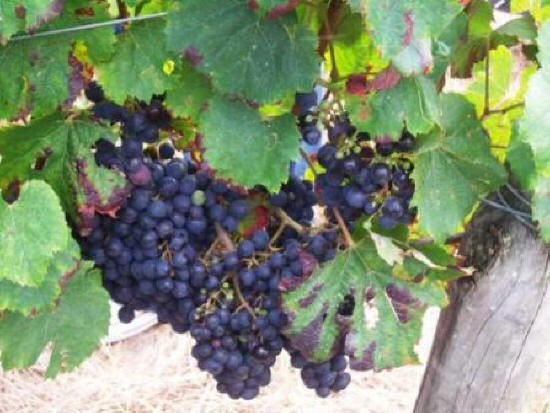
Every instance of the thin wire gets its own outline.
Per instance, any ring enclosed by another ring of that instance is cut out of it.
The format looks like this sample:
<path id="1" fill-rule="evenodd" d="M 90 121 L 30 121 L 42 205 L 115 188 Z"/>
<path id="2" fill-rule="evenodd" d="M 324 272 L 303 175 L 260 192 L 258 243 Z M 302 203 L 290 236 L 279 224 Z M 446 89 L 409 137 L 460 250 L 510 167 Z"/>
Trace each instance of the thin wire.
<path id="1" fill-rule="evenodd" d="M 499 203 L 485 199 L 483 199 L 482 202 L 488 205 L 501 210 L 508 212 L 513 215 L 522 216 L 526 218 L 530 218 L 531 216 L 530 214 L 519 211 L 503 205 Z"/>
<path id="2" fill-rule="evenodd" d="M 510 184 L 506 184 L 506 187 L 521 201 L 530 208 L 531 208 L 531 204 L 529 200 L 525 198 L 522 194 L 511 185 Z"/>
<path id="3" fill-rule="evenodd" d="M 482 202 L 490 206 L 501 210 L 507 212 L 513 216 L 517 220 L 527 227 L 536 232 L 536 227 L 529 222 L 524 218 L 520 215 L 526 216 L 530 219 L 530 215 L 515 210 L 502 205 L 496 202 L 491 201 L 486 199 L 482 199 Z"/>
<path id="4" fill-rule="evenodd" d="M 86 30 L 128 22 L 153 19 L 167 16 L 168 12 L 161 12 L 152 14 L 136 16 L 125 18 L 116 19 L 100 22 L 93 23 L 70 27 L 45 31 L 32 34 L 14 36 L 7 40 L 8 42 L 12 42 L 33 39 L 35 38 L 51 36 L 60 34 Z"/>

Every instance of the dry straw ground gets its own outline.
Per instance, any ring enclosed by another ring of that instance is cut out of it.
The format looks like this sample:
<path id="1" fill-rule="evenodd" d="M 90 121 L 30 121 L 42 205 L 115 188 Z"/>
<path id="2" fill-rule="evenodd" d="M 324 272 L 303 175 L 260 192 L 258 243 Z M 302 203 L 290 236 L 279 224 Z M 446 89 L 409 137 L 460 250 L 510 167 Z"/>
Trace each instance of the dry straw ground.
<path id="1" fill-rule="evenodd" d="M 325 399 L 318 399 L 313 392 L 302 385 L 298 370 L 292 369 L 288 356 L 281 357 L 272 372 L 272 383 L 262 391 L 258 398 L 250 402 L 232 400 L 216 392 L 213 380 L 198 370 L 190 354 L 191 342 L 190 337 L 173 334 L 167 326 L 153 328 L 145 332 L 114 344 L 104 344 L 95 354 L 73 373 L 61 375 L 56 379 L 45 381 L 42 376 L 47 360 L 44 356 L 36 366 L 25 371 L 0 373 L 0 413 L 73 412 L 293 412 L 337 413 L 356 412 L 389 412 L 396 413 L 412 411 L 425 365 L 410 366 L 379 373 L 353 373 L 352 384 L 343 392 Z M 418 346 L 418 352 L 424 361 L 430 348 L 438 313 L 436 309 L 428 311 L 422 339 Z"/>

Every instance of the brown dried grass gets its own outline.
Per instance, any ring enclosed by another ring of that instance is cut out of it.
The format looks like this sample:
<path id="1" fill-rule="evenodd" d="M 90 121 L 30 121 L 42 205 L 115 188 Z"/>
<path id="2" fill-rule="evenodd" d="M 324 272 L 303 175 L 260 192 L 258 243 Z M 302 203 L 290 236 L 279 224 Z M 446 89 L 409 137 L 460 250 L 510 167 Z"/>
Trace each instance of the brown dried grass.
<path id="1" fill-rule="evenodd" d="M 424 365 L 410 366 L 379 373 L 367 373 L 353 372 L 351 384 L 345 391 L 321 400 L 310 390 L 303 386 L 297 370 L 291 367 L 288 356 L 282 356 L 272 371 L 272 383 L 262 391 L 259 397 L 252 401 L 234 401 L 216 392 L 214 381 L 206 374 L 199 371 L 190 355 L 192 343 L 188 335 L 175 335 L 167 326 L 160 326 L 115 344 L 103 344 L 97 352 L 74 372 L 58 376 L 55 380 L 44 380 L 43 375 L 47 361 L 47 355 L 41 358 L 38 364 L 27 370 L 15 372 L 3 372 L 0 376 L 0 413 L 49 412 L 169 412 L 173 411 L 206 412 L 377 412 L 408 412 L 412 410 L 424 369 Z M 438 312 L 433 310 L 428 313 L 424 337 L 418 348 L 421 358 L 425 359 L 430 347 Z"/>

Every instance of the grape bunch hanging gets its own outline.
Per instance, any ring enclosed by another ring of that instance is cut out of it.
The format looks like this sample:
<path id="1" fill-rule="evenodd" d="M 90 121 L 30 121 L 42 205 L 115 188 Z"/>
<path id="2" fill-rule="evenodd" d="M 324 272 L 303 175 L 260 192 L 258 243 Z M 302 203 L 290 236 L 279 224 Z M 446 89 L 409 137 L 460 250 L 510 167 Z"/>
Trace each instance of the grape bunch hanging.
<path id="1" fill-rule="evenodd" d="M 86 96 L 95 103 L 93 112 L 97 117 L 121 125 L 120 145 L 105 141 L 97 142 L 95 157 L 99 165 L 121 171 L 132 185 L 131 195 L 115 217 L 95 215 L 90 235 L 81 240 L 84 252 L 103 270 L 103 283 L 113 299 L 122 305 L 118 316 L 123 323 L 131 322 L 138 310 L 155 312 L 160 322 L 170 324 L 176 333 L 190 332 L 195 342 L 192 353 L 200 369 L 211 374 L 216 381 L 218 391 L 236 399 L 252 399 L 271 381 L 271 368 L 282 351 L 287 351 L 295 368 L 300 369 L 303 382 L 321 397 L 343 390 L 351 381 L 342 345 L 330 359 L 321 363 L 309 362 L 283 333 L 287 318 L 281 308 L 281 293 L 312 274 L 315 268 L 332 259 L 349 244 L 349 238 L 360 218 L 376 219 L 381 227 L 388 228 L 413 222 L 415 211 L 408 206 L 415 188 L 410 176 L 412 165 L 407 156 L 415 141 L 406 131 L 398 142 L 371 139 L 367 132 L 357 132 L 343 113 L 324 117 L 329 141 L 307 159 L 316 177 L 311 181 L 292 175 L 278 193 L 270 194 L 263 186 L 246 190 L 219 179 L 207 165 L 186 152 L 176 151 L 171 142 L 157 144 L 160 130 L 169 128 L 170 115 L 164 108 L 160 97 L 128 109 L 106 100 L 99 85 L 91 82 Z M 319 145 L 322 138 L 314 94 L 297 94 L 298 129 L 307 145 Z M 350 312 L 344 301 L 340 311 Z"/>

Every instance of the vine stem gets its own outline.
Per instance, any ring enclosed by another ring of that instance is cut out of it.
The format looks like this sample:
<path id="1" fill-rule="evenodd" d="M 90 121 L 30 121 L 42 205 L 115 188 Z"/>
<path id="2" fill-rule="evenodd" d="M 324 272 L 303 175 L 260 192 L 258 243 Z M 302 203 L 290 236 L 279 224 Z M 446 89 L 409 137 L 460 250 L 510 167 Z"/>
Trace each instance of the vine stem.
<path id="1" fill-rule="evenodd" d="M 250 313 L 253 318 L 255 318 L 255 314 L 253 310 L 248 303 L 244 297 L 240 288 L 237 272 L 233 271 L 230 273 L 231 277 L 233 286 L 238 300 L 241 307 L 246 309 Z M 225 230 L 217 223 L 215 225 L 216 228 L 217 238 L 224 246 L 228 251 L 235 251 L 235 246 L 233 242 Z"/>
<path id="2" fill-rule="evenodd" d="M 483 117 L 489 116 L 488 115 L 490 111 L 489 106 L 490 97 L 489 94 L 489 86 L 490 64 L 490 60 L 489 53 L 487 53 L 487 55 L 485 65 L 485 89 L 484 104 Z M 488 49 L 489 51 L 489 46 Z"/>
<path id="3" fill-rule="evenodd" d="M 483 116 L 484 118 L 495 114 L 504 114 L 512 110 L 526 106 L 524 102 L 519 102 L 506 107 L 505 107 L 501 109 L 491 109 L 486 111 Z"/>
<path id="4" fill-rule="evenodd" d="M 70 27 L 39 32 L 32 34 L 14 36 L 7 40 L 8 42 L 12 42 L 50 36 L 67 33 L 93 29 L 128 22 L 146 20 L 159 18 L 168 16 L 168 12 L 159 12 L 159 13 L 115 19 L 99 22 L 75 26 Z"/>
<path id="5" fill-rule="evenodd" d="M 347 248 L 354 248 L 356 245 L 346 225 L 344 220 L 339 211 L 335 206 L 332 210 L 332 211 L 335 216 L 338 223 L 338 225 L 342 232 L 344 236 L 345 243 Z"/>
<path id="6" fill-rule="evenodd" d="M 304 231 L 305 230 L 304 226 L 303 226 L 295 221 L 281 208 L 276 208 L 275 212 L 276 212 L 277 216 L 281 219 L 281 225 L 285 226 L 289 226 L 294 229 L 298 232 L 300 233 Z"/>
<path id="7" fill-rule="evenodd" d="M 300 154 L 307 164 L 308 166 L 312 171 L 313 177 L 314 175 L 314 180 L 317 181 L 318 176 L 314 165 L 309 156 L 301 147 L 300 150 Z"/>

